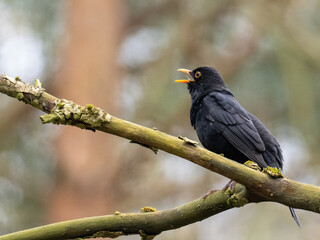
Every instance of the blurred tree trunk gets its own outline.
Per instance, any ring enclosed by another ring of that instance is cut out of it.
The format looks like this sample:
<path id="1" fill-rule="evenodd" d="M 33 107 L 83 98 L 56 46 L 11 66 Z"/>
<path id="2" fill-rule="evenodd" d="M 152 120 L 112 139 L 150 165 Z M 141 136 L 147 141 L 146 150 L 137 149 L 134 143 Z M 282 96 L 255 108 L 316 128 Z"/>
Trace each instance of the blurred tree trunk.
<path id="1" fill-rule="evenodd" d="M 90 103 L 100 107 L 111 113 L 115 113 L 119 110 L 117 102 L 120 86 L 120 70 L 117 64 L 117 57 L 124 26 L 123 18 L 118 17 L 124 15 L 124 7 L 122 1 L 116 0 L 79 0 L 70 1 L 66 13 L 66 29 L 67 41 L 63 47 L 60 69 L 56 80 L 57 84 L 55 88 L 58 95 L 84 105 Z M 70 127 L 61 127 L 61 133 L 57 140 L 58 176 L 49 200 L 49 222 L 107 213 L 109 209 L 116 209 L 116 202 L 112 199 L 114 188 L 112 180 L 121 164 L 117 156 L 117 141 L 114 137 L 99 133 L 95 133 L 85 130 L 81 130 Z"/>

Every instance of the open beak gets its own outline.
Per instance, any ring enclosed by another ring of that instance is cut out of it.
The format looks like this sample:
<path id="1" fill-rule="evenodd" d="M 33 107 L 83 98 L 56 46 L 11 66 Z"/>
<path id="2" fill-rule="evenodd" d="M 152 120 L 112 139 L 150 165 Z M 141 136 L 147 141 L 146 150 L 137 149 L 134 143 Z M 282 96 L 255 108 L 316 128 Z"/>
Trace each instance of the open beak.
<path id="1" fill-rule="evenodd" d="M 193 80 L 189 79 L 181 79 L 179 80 L 175 80 L 175 82 L 182 83 L 188 83 L 195 80 L 191 79 Z M 191 75 L 190 73 L 193 71 L 186 69 L 178 69 L 177 71 L 183 72 L 189 75 L 190 77 Z"/>

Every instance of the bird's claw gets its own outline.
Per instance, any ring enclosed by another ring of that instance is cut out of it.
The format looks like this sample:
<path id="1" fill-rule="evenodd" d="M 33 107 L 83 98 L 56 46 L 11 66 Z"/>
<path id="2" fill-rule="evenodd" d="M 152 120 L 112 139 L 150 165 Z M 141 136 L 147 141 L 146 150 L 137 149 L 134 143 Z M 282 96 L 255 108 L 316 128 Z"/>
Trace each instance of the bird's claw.
<path id="1" fill-rule="evenodd" d="M 249 160 L 245 162 L 244 165 L 255 170 L 257 170 L 261 171 L 261 169 L 258 164 L 250 160 Z"/>
<path id="2" fill-rule="evenodd" d="M 232 180 L 230 180 L 225 186 L 222 190 L 224 192 L 225 192 L 229 189 L 231 190 L 229 191 L 235 192 L 235 185 L 238 183 Z"/>

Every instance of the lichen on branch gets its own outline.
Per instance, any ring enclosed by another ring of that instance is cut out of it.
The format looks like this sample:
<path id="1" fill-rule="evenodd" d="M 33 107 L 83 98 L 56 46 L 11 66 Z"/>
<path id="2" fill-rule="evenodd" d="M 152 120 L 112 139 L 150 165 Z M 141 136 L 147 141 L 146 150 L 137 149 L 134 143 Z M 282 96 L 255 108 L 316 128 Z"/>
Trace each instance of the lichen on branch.
<path id="1" fill-rule="evenodd" d="M 43 124 L 51 123 L 56 124 L 60 124 L 76 126 L 83 129 L 88 129 L 95 130 L 95 128 L 102 127 L 102 125 L 110 123 L 112 118 L 110 114 L 107 113 L 101 109 L 90 104 L 86 106 L 81 106 L 74 103 L 74 102 L 63 99 L 57 101 L 55 107 L 51 111 L 51 113 L 41 116 L 40 118 Z"/>
<path id="2" fill-rule="evenodd" d="M 40 79 L 36 79 L 35 84 L 31 85 L 23 82 L 19 77 L 14 78 L 10 77 L 3 73 L 0 77 L 0 92 L 17 99 L 33 106 L 45 112 L 50 112 L 55 105 L 58 98 L 55 97 L 45 92 L 45 89 L 41 87 Z"/>

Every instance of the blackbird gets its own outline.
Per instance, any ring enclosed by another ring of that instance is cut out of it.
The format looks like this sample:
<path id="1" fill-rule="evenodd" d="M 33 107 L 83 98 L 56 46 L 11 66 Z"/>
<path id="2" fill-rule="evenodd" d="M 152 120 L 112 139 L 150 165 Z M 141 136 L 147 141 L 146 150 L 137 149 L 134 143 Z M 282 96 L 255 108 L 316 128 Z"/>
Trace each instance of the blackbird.
<path id="1" fill-rule="evenodd" d="M 176 82 L 187 83 L 192 102 L 190 112 L 191 125 L 195 128 L 199 139 L 203 146 L 209 150 L 223 155 L 228 158 L 243 164 L 249 159 L 257 164 L 262 168 L 266 168 L 268 166 L 282 169 L 283 165 L 283 158 L 282 151 L 279 144 L 275 138 L 262 122 L 252 114 L 247 111 L 241 106 L 225 83 L 223 79 L 216 69 L 208 67 L 200 67 L 193 70 L 183 69 L 177 69 L 189 75 L 188 79 L 180 80 L 176 80 Z M 294 209 L 290 207 L 291 214 L 298 226 L 300 227 L 300 223 Z"/>

